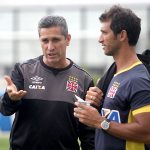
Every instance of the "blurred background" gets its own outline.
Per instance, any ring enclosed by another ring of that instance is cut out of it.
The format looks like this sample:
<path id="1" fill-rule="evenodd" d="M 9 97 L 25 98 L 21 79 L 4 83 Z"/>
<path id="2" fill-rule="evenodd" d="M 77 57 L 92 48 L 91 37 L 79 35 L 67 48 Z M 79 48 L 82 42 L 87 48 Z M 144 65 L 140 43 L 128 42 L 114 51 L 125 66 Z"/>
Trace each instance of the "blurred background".
<path id="1" fill-rule="evenodd" d="M 6 0 L 0 3 L 0 95 L 4 92 L 6 86 L 3 77 L 4 75 L 9 74 L 12 67 L 16 62 L 21 62 L 28 59 L 36 57 L 42 54 L 38 38 L 37 26 L 38 22 L 43 16 L 48 15 L 61 15 L 65 17 L 68 24 L 69 32 L 72 36 L 72 40 L 70 45 L 67 51 L 67 56 L 90 73 L 92 77 L 96 80 L 101 76 L 113 61 L 112 58 L 104 55 L 101 45 L 97 42 L 100 34 L 100 28 L 99 17 L 104 10 L 115 4 L 120 4 L 121 6 L 131 8 L 142 20 L 142 28 L 141 33 L 137 47 L 137 53 L 141 53 L 146 49 L 150 49 L 150 22 L 149 24 L 150 16 L 150 0 L 140 0 L 136 1 L 134 0 L 130 1 L 126 0 L 109 0 L 105 1 L 95 0 L 90 1 L 84 0 L 81 1 L 77 0 L 73 2 L 69 0 L 56 0 L 52 1 L 48 0 L 37 0 L 39 1 L 31 0 L 22 1 L 16 0 Z M 0 135 L 4 135 L 5 133 L 9 133 L 12 121 L 12 117 L 5 117 L 0 114 Z M 0 150 L 4 150 L 1 143 L 0 144 Z"/>

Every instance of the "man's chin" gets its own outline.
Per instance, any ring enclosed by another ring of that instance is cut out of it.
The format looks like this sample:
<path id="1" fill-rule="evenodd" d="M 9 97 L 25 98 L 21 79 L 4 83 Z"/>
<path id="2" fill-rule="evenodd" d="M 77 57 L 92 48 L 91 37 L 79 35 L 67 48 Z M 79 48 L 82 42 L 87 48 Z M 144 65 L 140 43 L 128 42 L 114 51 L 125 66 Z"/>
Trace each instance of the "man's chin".
<path id="1" fill-rule="evenodd" d="M 112 56 L 112 53 L 108 52 L 109 51 L 104 51 L 104 54 L 107 56 Z"/>

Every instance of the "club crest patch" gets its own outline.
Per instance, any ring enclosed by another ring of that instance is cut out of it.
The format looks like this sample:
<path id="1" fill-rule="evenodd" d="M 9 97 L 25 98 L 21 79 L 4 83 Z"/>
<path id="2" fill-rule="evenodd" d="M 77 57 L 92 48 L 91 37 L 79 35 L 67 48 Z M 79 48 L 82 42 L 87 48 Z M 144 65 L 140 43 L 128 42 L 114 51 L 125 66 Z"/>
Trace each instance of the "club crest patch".
<path id="1" fill-rule="evenodd" d="M 69 76 L 69 78 L 66 85 L 66 90 L 72 92 L 77 93 L 78 89 L 79 85 L 78 87 L 78 79 L 77 78 L 73 76 Z"/>
<path id="2" fill-rule="evenodd" d="M 107 97 L 112 98 L 114 98 L 120 84 L 120 83 L 115 81 L 110 88 L 108 92 Z"/>

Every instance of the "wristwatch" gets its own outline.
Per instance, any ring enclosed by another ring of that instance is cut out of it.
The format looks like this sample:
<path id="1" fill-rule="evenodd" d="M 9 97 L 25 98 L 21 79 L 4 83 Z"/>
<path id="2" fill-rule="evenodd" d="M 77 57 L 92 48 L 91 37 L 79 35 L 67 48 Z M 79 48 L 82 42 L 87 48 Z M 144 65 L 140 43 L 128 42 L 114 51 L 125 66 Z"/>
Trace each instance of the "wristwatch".
<path id="1" fill-rule="evenodd" d="M 108 130 L 110 126 L 110 121 L 107 119 L 106 119 L 102 121 L 101 124 L 101 128 L 104 130 Z"/>

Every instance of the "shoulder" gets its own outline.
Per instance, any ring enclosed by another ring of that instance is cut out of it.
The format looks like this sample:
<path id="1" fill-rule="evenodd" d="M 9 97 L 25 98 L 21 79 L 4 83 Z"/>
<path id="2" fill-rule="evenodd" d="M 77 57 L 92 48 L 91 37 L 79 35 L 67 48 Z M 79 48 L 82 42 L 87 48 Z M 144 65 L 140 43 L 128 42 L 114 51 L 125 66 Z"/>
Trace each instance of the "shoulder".
<path id="1" fill-rule="evenodd" d="M 139 65 L 136 67 L 135 68 L 133 71 L 132 76 L 133 79 L 136 78 L 134 79 L 138 78 L 142 78 L 140 79 L 145 78 L 149 80 L 150 80 L 150 76 L 148 71 L 144 64 L 140 64 L 142 65 Z"/>
<path id="2" fill-rule="evenodd" d="M 93 78 L 91 76 L 85 69 L 78 65 L 73 62 L 73 65 L 72 66 L 79 72 L 85 75 L 86 76 L 91 77 L 89 78 Z"/>
<path id="3" fill-rule="evenodd" d="M 27 65 L 34 64 L 40 61 L 41 56 L 38 56 L 38 57 L 27 60 L 21 63 L 20 65 Z"/>
<path id="4" fill-rule="evenodd" d="M 130 78 L 129 79 L 131 87 L 136 87 L 137 89 L 137 87 L 141 89 L 142 88 L 146 88 L 146 87 L 150 89 L 150 76 L 147 70 L 144 65 L 140 65 L 136 68 L 136 70 L 132 72 L 134 73 L 132 73 Z"/>
<path id="5" fill-rule="evenodd" d="M 15 67 L 16 66 L 20 68 L 23 68 L 27 66 L 32 66 L 38 63 L 39 61 L 40 63 L 40 60 L 41 56 L 31 59 L 25 61 L 20 63 L 16 63 Z"/>
<path id="6" fill-rule="evenodd" d="M 40 56 L 38 57 L 24 61 L 25 62 L 20 62 L 15 64 L 12 71 L 15 71 L 16 73 L 16 71 L 21 73 L 22 72 L 28 72 L 29 70 L 33 70 L 37 68 L 39 66 L 40 62 L 40 57 L 42 56 Z"/>

